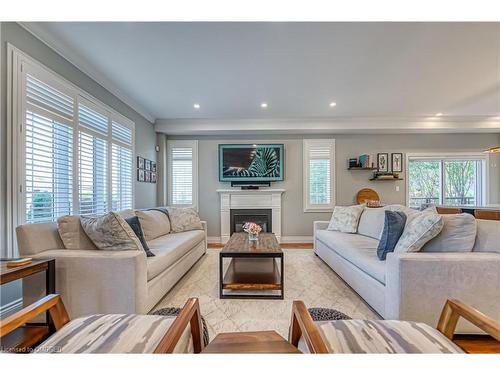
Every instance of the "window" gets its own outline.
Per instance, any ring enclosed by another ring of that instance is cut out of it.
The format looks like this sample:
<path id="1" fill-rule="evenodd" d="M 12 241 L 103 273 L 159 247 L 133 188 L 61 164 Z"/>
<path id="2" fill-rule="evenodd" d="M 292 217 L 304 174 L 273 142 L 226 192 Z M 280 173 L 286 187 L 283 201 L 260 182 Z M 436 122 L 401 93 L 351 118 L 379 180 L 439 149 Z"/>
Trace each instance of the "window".
<path id="1" fill-rule="evenodd" d="M 331 139 L 329 140 L 317 139 L 305 139 L 303 142 L 303 162 L 304 184 L 303 188 L 304 192 L 304 212 L 314 212 L 331 211 L 335 205 L 334 196 L 334 169 L 335 141 Z"/>
<path id="2" fill-rule="evenodd" d="M 451 206 L 476 206 L 486 204 L 486 174 L 487 156 L 482 154 L 474 155 L 467 155 L 449 155 L 445 156 L 435 155 L 408 155 L 408 206 L 413 207 L 419 207 L 423 204 L 433 204 Z"/>
<path id="3" fill-rule="evenodd" d="M 17 208 L 17 216 L 13 220 L 14 225 L 26 222 L 30 223 L 55 221 L 58 217 L 69 214 L 98 214 L 133 207 L 133 164 L 134 124 L 20 52 L 10 46 L 9 50 L 13 55 L 12 75 L 13 79 L 12 92 L 13 104 L 13 123 L 19 122 L 19 132 L 13 134 L 15 154 L 12 165 L 18 165 L 11 182 L 20 195 L 13 197 Z"/>
<path id="4" fill-rule="evenodd" d="M 197 206 L 197 199 L 198 195 L 197 188 L 198 172 L 197 153 L 198 141 L 167 141 L 168 163 L 168 189 L 169 205 L 176 206 Z"/>

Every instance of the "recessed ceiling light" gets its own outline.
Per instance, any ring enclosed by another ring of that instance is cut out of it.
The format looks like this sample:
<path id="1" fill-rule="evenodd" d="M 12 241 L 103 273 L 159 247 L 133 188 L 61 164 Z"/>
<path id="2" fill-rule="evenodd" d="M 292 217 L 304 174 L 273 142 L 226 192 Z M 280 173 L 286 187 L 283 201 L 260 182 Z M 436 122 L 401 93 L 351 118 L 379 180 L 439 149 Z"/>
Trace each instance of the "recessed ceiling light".
<path id="1" fill-rule="evenodd" d="M 200 109 L 200 104 L 196 103 L 192 105 L 194 106 L 193 107 L 196 109 Z"/>
<path id="2" fill-rule="evenodd" d="M 267 108 L 268 106 L 269 105 L 265 102 L 261 103 L 260 107 L 261 105 L 261 108 Z"/>
<path id="3" fill-rule="evenodd" d="M 331 107 L 335 107 L 337 105 L 336 102 L 330 102 L 329 106 Z"/>
<path id="4" fill-rule="evenodd" d="M 440 112 L 439 112 L 435 114 L 436 117 L 440 117 L 444 114 Z"/>

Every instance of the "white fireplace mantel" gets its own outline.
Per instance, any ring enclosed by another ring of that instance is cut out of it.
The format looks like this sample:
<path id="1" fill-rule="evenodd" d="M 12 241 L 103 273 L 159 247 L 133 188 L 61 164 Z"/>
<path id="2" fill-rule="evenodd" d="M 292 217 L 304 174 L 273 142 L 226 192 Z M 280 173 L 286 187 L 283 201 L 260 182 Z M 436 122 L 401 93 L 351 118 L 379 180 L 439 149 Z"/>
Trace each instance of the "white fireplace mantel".
<path id="1" fill-rule="evenodd" d="M 285 189 L 274 189 L 270 188 L 268 189 L 249 190 L 233 189 L 218 189 L 217 192 L 220 196 L 221 237 L 221 241 L 224 245 L 230 238 L 230 209 L 272 209 L 272 229 L 279 243 L 281 239 L 281 196 L 285 191 Z"/>

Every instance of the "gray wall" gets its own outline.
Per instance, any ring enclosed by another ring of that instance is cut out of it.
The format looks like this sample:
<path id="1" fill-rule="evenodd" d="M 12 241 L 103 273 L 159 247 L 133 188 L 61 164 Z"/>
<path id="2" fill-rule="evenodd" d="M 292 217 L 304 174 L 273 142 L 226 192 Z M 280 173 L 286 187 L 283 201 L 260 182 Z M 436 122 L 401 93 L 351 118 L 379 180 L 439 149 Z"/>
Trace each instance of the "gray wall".
<path id="1" fill-rule="evenodd" d="M 10 43 L 27 54 L 120 113 L 135 122 L 136 129 L 135 133 L 136 141 L 135 150 L 136 154 L 152 160 L 156 160 L 156 153 L 154 148 L 156 143 L 156 134 L 152 124 L 97 83 L 16 23 L 8 22 L 1 22 L 1 87 L 1 117 L 0 136 L 1 140 L 0 149 L 0 154 L 2 177 L 0 181 L 2 185 L 0 191 L 1 207 L 5 207 L 7 182 L 5 177 L 6 169 L 6 143 L 7 115 L 6 111 L 7 101 L 7 43 Z M 156 184 L 135 182 L 135 206 L 139 208 L 154 206 L 156 202 Z M 2 217 L 0 230 L 5 234 L 5 217 Z"/>
<path id="2" fill-rule="evenodd" d="M 230 185 L 218 182 L 218 143 L 244 142 L 253 143 L 277 142 L 285 144 L 285 182 L 273 183 L 273 187 L 286 189 L 283 199 L 283 236 L 312 236 L 312 221 L 317 220 L 327 220 L 332 216 L 328 213 L 303 213 L 302 178 L 302 138 L 336 138 L 336 204 L 345 205 L 354 203 L 356 191 L 364 187 L 370 187 L 376 190 L 384 203 L 405 203 L 405 180 L 394 182 L 369 182 L 370 172 L 354 172 L 346 170 L 348 158 L 357 156 L 363 153 L 374 154 L 378 152 L 455 152 L 478 151 L 500 144 L 500 134 L 432 134 L 418 135 L 414 134 L 396 135 L 344 135 L 276 136 L 261 138 L 243 136 L 235 138 L 208 137 L 198 137 L 199 143 L 199 197 L 201 218 L 208 221 L 208 236 L 220 236 L 219 197 L 215 190 Z M 500 203 L 500 164 L 498 155 L 490 159 L 490 203 Z M 169 139 L 193 139 L 193 137 L 169 136 Z M 399 192 L 395 189 L 399 185 Z"/>

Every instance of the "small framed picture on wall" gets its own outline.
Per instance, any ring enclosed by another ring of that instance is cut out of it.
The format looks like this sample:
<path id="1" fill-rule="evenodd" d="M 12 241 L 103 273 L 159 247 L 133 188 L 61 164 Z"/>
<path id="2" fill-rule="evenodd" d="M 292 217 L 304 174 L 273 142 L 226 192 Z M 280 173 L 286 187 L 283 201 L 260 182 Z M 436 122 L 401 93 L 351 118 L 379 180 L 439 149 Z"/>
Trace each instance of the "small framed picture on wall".
<path id="1" fill-rule="evenodd" d="M 388 153 L 378 153 L 377 156 L 377 168 L 379 172 L 387 172 L 389 171 L 388 160 Z"/>
<path id="2" fill-rule="evenodd" d="M 144 169 L 144 158 L 143 158 L 139 156 L 137 156 L 137 168 L 140 169 Z"/>
<path id="3" fill-rule="evenodd" d="M 401 153 L 392 153 L 391 156 L 391 166 L 392 172 L 403 172 L 403 154 Z"/>
<path id="4" fill-rule="evenodd" d="M 151 161 L 151 170 L 152 172 L 156 172 L 156 162 Z"/>
<path id="5" fill-rule="evenodd" d="M 157 174 L 153 172 L 151 174 L 151 181 L 152 183 L 156 183 L 157 181 Z"/>
<path id="6" fill-rule="evenodd" d="M 142 182 L 144 182 L 144 172 L 146 172 L 142 169 L 138 169 L 137 172 L 137 181 Z"/>
<path id="7" fill-rule="evenodd" d="M 151 180 L 151 172 L 146 170 L 145 172 L 144 170 L 144 181 L 146 182 L 150 182 Z"/>
<path id="8" fill-rule="evenodd" d="M 145 159 L 145 168 L 143 168 L 147 171 L 150 171 L 151 169 L 151 161 L 147 159 Z"/>

